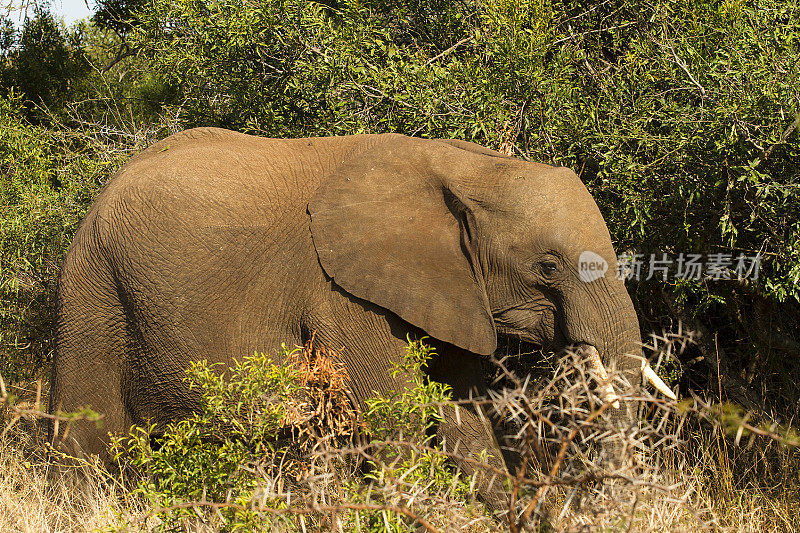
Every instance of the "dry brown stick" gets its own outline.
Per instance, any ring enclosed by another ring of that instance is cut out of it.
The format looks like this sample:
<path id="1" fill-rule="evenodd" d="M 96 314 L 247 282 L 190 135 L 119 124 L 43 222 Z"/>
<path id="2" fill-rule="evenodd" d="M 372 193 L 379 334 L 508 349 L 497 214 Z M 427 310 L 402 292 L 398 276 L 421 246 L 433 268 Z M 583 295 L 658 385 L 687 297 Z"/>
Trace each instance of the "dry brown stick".
<path id="1" fill-rule="evenodd" d="M 581 425 L 574 427 L 563 443 L 557 455 L 556 460 L 546 478 L 546 482 L 540 486 L 536 493 L 523 512 L 521 522 L 527 522 L 534 509 L 545 492 L 549 487 L 553 478 L 560 468 L 566 455 L 568 448 L 571 443 L 583 427 Z M 592 422 L 611 406 L 613 402 L 606 402 L 583 422 L 584 425 Z"/>
<path id="2" fill-rule="evenodd" d="M 626 529 L 626 533 L 630 533 L 634 522 L 635 511 L 638 505 L 639 501 L 639 494 L 637 493 L 631 508 L 629 520 L 628 525 Z"/>
<path id="3" fill-rule="evenodd" d="M 462 44 L 463 44 L 472 39 L 472 35 L 462 39 L 450 47 L 439 54 L 428 60 L 422 67 L 426 67 L 433 63 L 442 57 L 446 56 Z"/>
<path id="4" fill-rule="evenodd" d="M 778 145 L 785 143 L 789 136 L 800 124 L 800 111 L 798 111 L 793 122 L 785 129 L 780 138 L 778 142 L 772 145 L 766 150 L 764 152 L 764 156 L 762 161 L 767 159 Z"/>
<path id="5" fill-rule="evenodd" d="M 450 452 L 429 446 L 425 445 L 420 445 L 406 441 L 400 440 L 371 441 L 369 445 L 361 447 L 344 448 L 334 449 L 330 451 L 333 453 L 341 453 L 364 456 L 372 459 L 371 455 L 366 453 L 366 448 L 373 448 L 383 446 L 401 446 L 419 451 L 434 453 L 450 459 L 456 459 L 477 467 L 481 468 L 499 476 L 506 477 L 513 477 L 505 470 L 494 466 L 471 457 L 467 457 L 454 452 Z M 530 482 L 537 483 L 533 480 L 525 480 Z"/>

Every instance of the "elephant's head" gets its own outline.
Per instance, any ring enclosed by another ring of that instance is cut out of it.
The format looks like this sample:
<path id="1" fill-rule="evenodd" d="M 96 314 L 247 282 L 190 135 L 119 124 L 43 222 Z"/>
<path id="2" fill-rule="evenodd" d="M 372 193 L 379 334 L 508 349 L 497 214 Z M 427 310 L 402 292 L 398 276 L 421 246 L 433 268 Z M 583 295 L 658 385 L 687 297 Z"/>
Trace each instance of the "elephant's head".
<path id="1" fill-rule="evenodd" d="M 401 136 L 384 136 L 376 145 L 340 165 L 326 179 L 309 205 L 313 238 L 323 270 L 341 287 L 354 295 L 386 308 L 431 336 L 477 354 L 488 355 L 496 349 L 498 334 L 513 336 L 552 350 L 575 344 L 601 356 L 594 360 L 622 371 L 640 372 L 640 360 L 625 355 L 639 353 L 640 337 L 637 318 L 623 282 L 615 277 L 617 263 L 610 236 L 599 209 L 584 185 L 571 170 L 507 158 L 469 143 L 414 139 Z"/>

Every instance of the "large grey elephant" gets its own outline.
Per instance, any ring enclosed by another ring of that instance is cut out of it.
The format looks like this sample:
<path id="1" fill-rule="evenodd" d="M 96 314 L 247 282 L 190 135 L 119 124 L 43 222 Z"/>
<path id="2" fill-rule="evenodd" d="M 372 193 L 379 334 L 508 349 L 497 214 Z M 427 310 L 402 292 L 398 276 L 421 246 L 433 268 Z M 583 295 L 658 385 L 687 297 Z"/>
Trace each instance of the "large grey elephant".
<path id="1" fill-rule="evenodd" d="M 260 138 L 218 129 L 202 128 L 183 132 L 158 142 L 128 162 L 104 188 L 83 221 L 66 256 L 59 283 L 56 352 L 52 368 L 51 412 L 89 406 L 104 415 L 104 426 L 79 423 L 67 435 L 53 435 L 58 444 L 105 457 L 109 432 L 123 432 L 133 424 L 164 424 L 193 411 L 200 399 L 182 380 L 191 361 L 201 359 L 225 363 L 256 351 L 271 351 L 282 343 L 303 344 L 314 331 L 318 343 L 341 349 L 357 401 L 404 385 L 391 374 L 392 363 L 403 359 L 407 336 L 429 335 L 439 355 L 430 368 L 431 378 L 451 384 L 456 398 L 486 390 L 481 358 L 494 353 L 499 336 L 512 336 L 550 349 L 579 344 L 598 353 L 597 364 L 639 375 L 640 362 L 624 354 L 637 352 L 640 339 L 638 321 L 623 282 L 615 278 L 616 259 L 609 233 L 596 204 L 578 177 L 568 169 L 521 161 L 464 141 L 418 139 L 395 134 L 281 140 Z M 488 450 L 498 465 L 503 463 L 492 430 L 476 412 L 461 412 L 460 421 L 444 420 L 438 435 L 472 453 Z M 609 266 L 604 275 L 584 276 L 578 262 L 584 252 Z M 618 406 L 613 390 L 606 386 L 606 398 Z"/>

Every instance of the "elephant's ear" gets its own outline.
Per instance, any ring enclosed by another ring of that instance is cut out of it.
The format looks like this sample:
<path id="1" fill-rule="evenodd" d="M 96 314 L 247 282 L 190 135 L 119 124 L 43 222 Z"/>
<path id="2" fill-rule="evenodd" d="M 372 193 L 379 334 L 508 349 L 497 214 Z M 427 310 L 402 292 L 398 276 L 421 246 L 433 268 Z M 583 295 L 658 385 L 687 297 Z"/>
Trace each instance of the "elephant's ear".
<path id="1" fill-rule="evenodd" d="M 472 352 L 487 355 L 495 350 L 497 340 L 483 278 L 477 257 L 475 207 L 447 177 L 433 171 L 433 167 L 442 168 L 443 158 L 457 156 L 458 149 L 436 142 L 392 136 L 386 141 L 345 162 L 326 177 L 308 206 L 313 240 L 322 267 L 335 283 L 351 294 L 385 308 L 434 337 Z"/>

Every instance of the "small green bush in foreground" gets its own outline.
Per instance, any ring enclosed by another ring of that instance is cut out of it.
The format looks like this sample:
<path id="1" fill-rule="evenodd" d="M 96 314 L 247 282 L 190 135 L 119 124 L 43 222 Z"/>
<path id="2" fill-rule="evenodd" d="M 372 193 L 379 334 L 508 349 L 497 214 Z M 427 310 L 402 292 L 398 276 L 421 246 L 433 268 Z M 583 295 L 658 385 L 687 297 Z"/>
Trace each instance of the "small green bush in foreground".
<path id="1" fill-rule="evenodd" d="M 412 341 L 405 360 L 394 371 L 408 373 L 410 388 L 369 399 L 364 423 L 359 423 L 357 411 L 349 404 L 344 367 L 335 354 L 308 344 L 304 349 L 289 350 L 286 345 L 277 357 L 257 353 L 238 362 L 224 372 L 204 361 L 192 365 L 186 382 L 202 391 L 203 404 L 191 418 L 170 424 L 157 439 L 151 437 L 159 428 L 133 427 L 129 435 L 116 439 L 114 446 L 121 462 L 138 473 L 136 492 L 148 500 L 165 531 L 199 521 L 229 531 L 276 527 L 292 530 L 305 524 L 321 527 L 327 522 L 324 513 L 339 507 L 336 517 L 352 531 L 414 530 L 413 520 L 397 509 L 408 504 L 395 501 L 397 479 L 407 486 L 425 486 L 426 491 L 465 499 L 469 484 L 451 471 L 443 457 L 431 451 L 410 452 L 397 441 L 435 445 L 427 435 L 438 419 L 436 403 L 449 400 L 449 387 L 425 379 L 422 372 L 433 352 L 419 341 Z M 359 447 L 354 443 L 359 429 L 373 440 Z M 359 466 L 359 459 L 367 459 L 367 464 Z"/>

